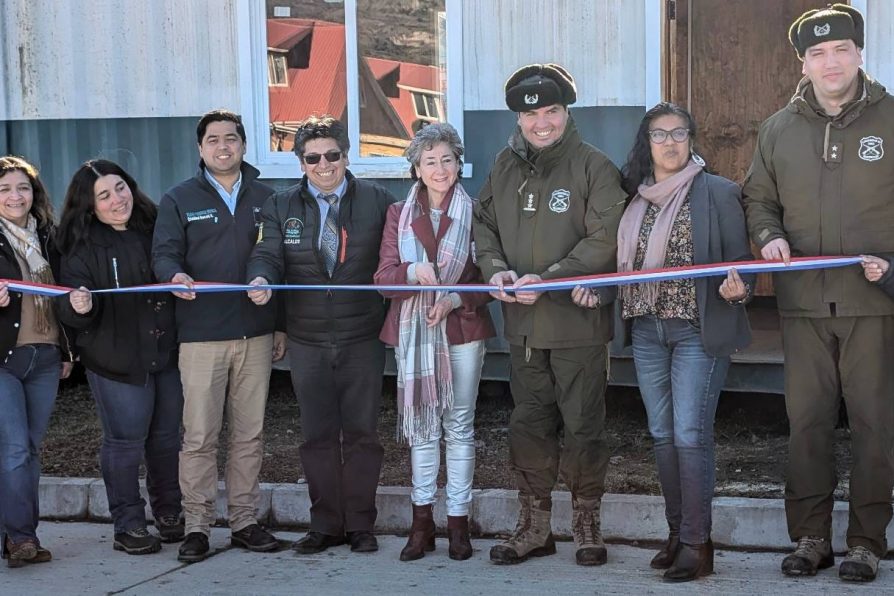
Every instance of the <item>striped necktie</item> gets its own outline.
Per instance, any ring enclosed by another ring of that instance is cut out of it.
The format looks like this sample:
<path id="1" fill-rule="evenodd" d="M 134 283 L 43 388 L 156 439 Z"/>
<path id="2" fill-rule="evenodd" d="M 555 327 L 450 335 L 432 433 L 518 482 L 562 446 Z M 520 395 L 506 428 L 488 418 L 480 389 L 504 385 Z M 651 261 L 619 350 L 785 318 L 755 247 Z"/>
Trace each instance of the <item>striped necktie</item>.
<path id="1" fill-rule="evenodd" d="M 331 277 L 333 273 L 337 257 L 338 247 L 338 228 L 339 196 L 336 194 L 324 194 L 320 193 L 319 198 L 326 201 L 329 205 L 328 211 L 325 221 L 321 239 L 321 250 L 329 276 Z"/>

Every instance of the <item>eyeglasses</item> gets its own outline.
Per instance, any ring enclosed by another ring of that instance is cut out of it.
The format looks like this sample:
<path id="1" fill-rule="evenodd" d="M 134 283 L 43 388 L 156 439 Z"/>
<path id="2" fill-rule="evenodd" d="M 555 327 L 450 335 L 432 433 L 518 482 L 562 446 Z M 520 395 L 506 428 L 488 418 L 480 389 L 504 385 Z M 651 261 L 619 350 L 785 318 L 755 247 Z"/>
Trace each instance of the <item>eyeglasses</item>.
<path id="1" fill-rule="evenodd" d="M 303 161 L 308 164 L 313 165 L 318 164 L 323 156 L 327 162 L 332 163 L 338 162 L 342 158 L 343 152 L 335 149 L 331 151 L 328 151 L 323 154 L 312 153 L 303 155 Z"/>
<path id="2" fill-rule="evenodd" d="M 690 137 L 690 132 L 688 128 L 676 128 L 670 131 L 659 129 L 653 129 L 648 131 L 648 134 L 651 141 L 656 144 L 663 144 L 669 136 L 670 136 L 674 142 L 680 143 L 685 141 Z"/>

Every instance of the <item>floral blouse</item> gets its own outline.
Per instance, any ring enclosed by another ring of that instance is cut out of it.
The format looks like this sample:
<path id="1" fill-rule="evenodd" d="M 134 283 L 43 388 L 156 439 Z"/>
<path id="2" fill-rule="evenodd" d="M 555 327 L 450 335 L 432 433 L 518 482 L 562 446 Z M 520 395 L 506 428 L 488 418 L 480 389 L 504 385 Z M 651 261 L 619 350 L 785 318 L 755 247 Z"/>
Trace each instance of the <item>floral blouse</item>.
<path id="1" fill-rule="evenodd" d="M 640 284 L 631 286 L 630 297 L 623 302 L 622 317 L 626 319 L 646 315 L 652 315 L 662 319 L 678 318 L 698 322 L 699 316 L 694 279 L 659 281 L 659 295 L 654 305 L 650 305 L 645 299 Z M 693 264 L 692 223 L 689 196 L 680 208 L 672 227 L 665 257 L 664 267 L 689 266 Z M 640 271 L 644 261 L 650 233 L 661 208 L 651 203 L 644 216 L 639 234 L 636 254 L 633 268 Z"/>

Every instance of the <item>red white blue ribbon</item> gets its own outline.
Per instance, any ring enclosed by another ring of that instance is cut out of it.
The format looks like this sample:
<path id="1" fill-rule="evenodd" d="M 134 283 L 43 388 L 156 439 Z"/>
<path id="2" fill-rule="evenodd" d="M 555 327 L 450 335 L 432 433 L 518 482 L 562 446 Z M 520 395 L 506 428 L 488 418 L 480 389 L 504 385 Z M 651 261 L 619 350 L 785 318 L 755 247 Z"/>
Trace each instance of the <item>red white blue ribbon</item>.
<path id="1" fill-rule="evenodd" d="M 732 268 L 741 273 L 770 273 L 844 267 L 861 263 L 861 257 L 795 257 L 787 265 L 781 261 L 742 261 L 604 274 L 549 280 L 524 286 L 525 291 L 547 291 L 570 290 L 577 286 L 590 287 L 603 287 L 679 279 L 718 276 L 725 276 Z M 497 286 L 485 284 L 437 285 L 353 285 L 319 284 L 312 285 L 274 284 L 259 286 L 210 282 L 195 282 L 193 289 L 181 284 L 166 283 L 91 290 L 95 294 L 140 293 L 174 291 L 204 293 L 228 292 L 267 289 L 278 291 L 416 291 L 487 292 L 499 290 Z M 47 296 L 58 296 L 68 294 L 73 288 L 15 280 L 0 280 L 8 282 L 11 291 Z M 508 285 L 504 290 L 512 292 Z"/>

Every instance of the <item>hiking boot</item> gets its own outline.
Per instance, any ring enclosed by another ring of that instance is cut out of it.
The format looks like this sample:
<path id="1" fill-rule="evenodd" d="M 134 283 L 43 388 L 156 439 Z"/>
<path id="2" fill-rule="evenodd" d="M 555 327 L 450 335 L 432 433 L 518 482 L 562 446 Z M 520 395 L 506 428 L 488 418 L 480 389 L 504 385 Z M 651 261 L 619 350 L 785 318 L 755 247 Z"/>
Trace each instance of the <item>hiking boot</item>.
<path id="1" fill-rule="evenodd" d="M 879 558 L 874 553 L 864 546 L 854 546 L 856 547 L 850 548 L 846 557 L 839 567 L 839 578 L 844 581 L 863 582 L 873 581 L 877 577 Z"/>
<path id="2" fill-rule="evenodd" d="M 412 523 L 407 542 L 401 552 L 399 557 L 401 561 L 411 561 L 420 559 L 425 556 L 425 552 L 435 551 L 435 523 L 433 519 L 433 508 L 431 504 L 419 506 L 412 504 Z"/>
<path id="3" fill-rule="evenodd" d="M 593 566 L 605 564 L 607 560 L 607 551 L 601 533 L 600 521 L 601 505 L 601 498 L 589 499 L 574 497 L 572 503 L 573 507 L 572 530 L 577 549 L 575 557 L 577 565 L 588 566 Z"/>
<path id="4" fill-rule="evenodd" d="M 819 569 L 824 569 L 834 565 L 834 558 L 829 540 L 813 536 L 806 536 L 800 538 L 794 552 L 784 558 L 781 568 L 784 574 L 791 576 L 815 575 Z"/>
<path id="5" fill-rule="evenodd" d="M 186 535 L 184 542 L 179 548 L 177 560 L 183 562 L 192 563 L 201 561 L 207 558 L 210 549 L 208 536 L 200 532 L 191 532 Z"/>
<path id="6" fill-rule="evenodd" d="M 537 498 L 527 495 L 518 495 L 520 506 L 517 525 L 512 535 L 504 542 L 491 548 L 490 553 L 491 562 L 498 565 L 515 564 L 521 563 L 531 557 L 538 557 L 556 554 L 556 548 L 553 536 L 551 532 L 551 498 Z"/>
<path id="7" fill-rule="evenodd" d="M 146 527 L 140 527 L 121 533 L 114 534 L 113 550 L 122 551 L 131 555 L 142 555 L 155 553 L 161 551 L 161 540 L 156 536 L 149 533 Z"/>
<path id="8" fill-rule="evenodd" d="M 269 552 L 277 549 L 279 545 L 276 537 L 269 532 L 263 529 L 256 523 L 231 533 L 231 545 L 243 548 L 253 552 Z"/>
<path id="9" fill-rule="evenodd" d="M 454 560 L 465 560 L 470 558 L 473 554 L 473 549 L 470 540 L 470 533 L 469 529 L 468 516 L 448 516 L 447 529 L 449 544 L 448 553 L 450 558 Z"/>
<path id="10" fill-rule="evenodd" d="M 155 526 L 163 543 L 175 543 L 184 540 L 185 531 L 184 520 L 178 515 L 163 515 L 155 518 Z"/>
<path id="11" fill-rule="evenodd" d="M 4 541 L 3 549 L 3 558 L 7 559 L 7 564 L 9 568 L 16 568 L 21 567 L 28 563 L 34 562 L 34 560 L 37 555 L 37 541 L 31 538 L 27 538 L 20 542 L 15 543 L 7 536 Z"/>
<path id="12" fill-rule="evenodd" d="M 679 531 L 675 532 L 672 529 L 667 540 L 663 546 L 653 558 L 650 563 L 650 567 L 654 569 L 669 569 L 673 563 L 680 545 Z"/>
<path id="13" fill-rule="evenodd" d="M 666 581 L 677 582 L 685 582 L 694 580 L 701 577 L 713 574 L 714 549 L 712 541 L 708 539 L 707 543 L 695 545 L 680 543 L 675 559 L 670 567 L 663 576 Z"/>

